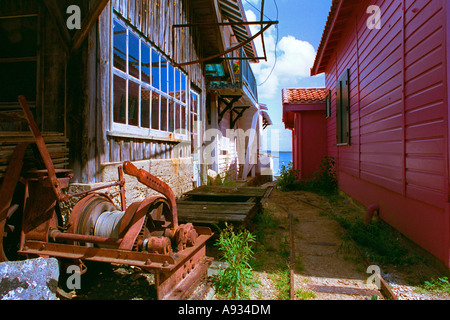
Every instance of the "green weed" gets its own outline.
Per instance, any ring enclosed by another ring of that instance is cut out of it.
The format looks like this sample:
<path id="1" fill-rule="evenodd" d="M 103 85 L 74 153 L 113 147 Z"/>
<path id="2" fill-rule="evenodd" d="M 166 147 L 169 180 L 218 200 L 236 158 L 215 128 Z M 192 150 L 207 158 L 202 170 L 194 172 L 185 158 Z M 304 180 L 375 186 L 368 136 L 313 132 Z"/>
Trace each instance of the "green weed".
<path id="1" fill-rule="evenodd" d="M 252 267 L 250 266 L 249 261 L 252 257 L 253 253 L 251 246 L 255 241 L 255 236 L 251 234 L 248 230 L 243 229 L 235 231 L 232 225 L 228 225 L 225 229 L 221 231 L 219 238 L 216 244 L 222 254 L 222 260 L 228 263 L 228 268 L 219 270 L 218 274 L 214 276 L 212 280 L 218 294 L 228 299 L 248 299 L 250 287 L 256 284 L 254 279 Z"/>
<path id="2" fill-rule="evenodd" d="M 441 277 L 436 279 L 432 279 L 428 281 L 424 281 L 424 283 L 420 286 L 416 288 L 416 291 L 420 293 L 424 293 L 428 292 L 435 293 L 439 293 L 450 294 L 450 283 L 448 278 L 446 277 Z"/>
<path id="3" fill-rule="evenodd" d="M 294 294 L 297 299 L 300 300 L 308 300 L 316 298 L 316 294 L 313 292 L 309 290 L 302 288 L 298 288 L 300 289 L 295 290 Z"/>

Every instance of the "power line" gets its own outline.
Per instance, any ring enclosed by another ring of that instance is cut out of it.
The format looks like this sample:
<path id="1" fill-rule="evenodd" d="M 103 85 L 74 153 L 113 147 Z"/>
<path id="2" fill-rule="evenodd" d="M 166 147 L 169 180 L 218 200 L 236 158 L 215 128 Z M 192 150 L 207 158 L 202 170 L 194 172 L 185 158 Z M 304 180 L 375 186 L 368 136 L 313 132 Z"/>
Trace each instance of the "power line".
<path id="1" fill-rule="evenodd" d="M 259 86 L 261 86 L 263 85 L 268 81 L 272 74 L 277 64 L 277 50 L 279 38 L 279 32 L 278 25 L 275 25 L 276 31 L 276 35 L 275 50 L 274 55 L 275 53 L 275 60 L 271 70 L 269 74 L 265 80 L 261 83 L 257 85 Z M 273 0 L 276 10 L 276 21 L 278 21 L 279 12 L 277 2 L 276 4 L 276 0 Z M 246 0 L 247 4 L 248 3 L 254 7 L 253 5 Z M 265 35 L 263 34 L 260 36 L 262 37 Z"/>

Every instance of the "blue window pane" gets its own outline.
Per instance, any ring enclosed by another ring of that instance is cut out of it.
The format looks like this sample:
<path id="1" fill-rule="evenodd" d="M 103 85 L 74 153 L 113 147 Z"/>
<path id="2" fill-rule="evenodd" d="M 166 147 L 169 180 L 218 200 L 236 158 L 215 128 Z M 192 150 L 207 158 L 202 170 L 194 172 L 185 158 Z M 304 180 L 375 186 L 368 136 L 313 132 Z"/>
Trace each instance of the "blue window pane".
<path id="1" fill-rule="evenodd" d="M 180 92 L 181 90 L 181 95 L 180 100 L 185 103 L 186 103 L 187 92 L 186 83 L 186 76 L 183 74 L 181 74 L 181 87 Z"/>
<path id="2" fill-rule="evenodd" d="M 145 82 L 150 84 L 150 80 L 151 76 L 150 72 L 150 47 L 144 43 L 142 41 L 141 46 L 141 80 Z"/>
<path id="3" fill-rule="evenodd" d="M 166 93 L 167 93 L 167 82 L 168 67 L 167 62 L 162 56 L 161 58 L 161 71 L 160 75 L 161 77 L 160 86 L 160 90 Z"/>
<path id="4" fill-rule="evenodd" d="M 159 55 L 154 51 L 152 49 L 152 86 L 158 89 L 160 89 L 160 76 L 159 71 L 160 71 L 159 67 L 160 63 Z"/>
<path id="5" fill-rule="evenodd" d="M 126 72 L 126 61 L 127 47 L 126 43 L 127 39 L 126 28 L 124 27 L 115 20 L 114 19 L 113 33 L 114 31 L 113 40 L 114 63 L 114 67 Z"/>
<path id="6" fill-rule="evenodd" d="M 175 69 L 175 98 L 179 100 L 181 99 L 181 93 L 180 89 L 181 85 L 181 74 L 179 70 L 177 69 Z"/>
<path id="7" fill-rule="evenodd" d="M 174 74 L 174 70 L 173 66 L 169 63 L 168 64 L 168 74 L 169 92 L 168 92 L 173 98 L 175 95 L 175 83 Z"/>
<path id="8" fill-rule="evenodd" d="M 134 77 L 139 78 L 139 38 L 134 34 L 130 32 L 129 33 L 129 74 Z"/>

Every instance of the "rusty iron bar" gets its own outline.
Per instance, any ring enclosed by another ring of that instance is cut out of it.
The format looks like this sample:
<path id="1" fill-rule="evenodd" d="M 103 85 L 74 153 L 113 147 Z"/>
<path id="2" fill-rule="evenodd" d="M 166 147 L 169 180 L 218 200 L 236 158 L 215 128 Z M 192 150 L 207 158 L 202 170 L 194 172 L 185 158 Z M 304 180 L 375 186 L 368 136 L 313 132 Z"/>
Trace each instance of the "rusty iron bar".
<path id="1" fill-rule="evenodd" d="M 31 131 L 35 139 L 36 144 L 40 153 L 45 166 L 48 172 L 48 176 L 51 182 L 51 187 L 56 197 L 59 201 L 63 201 L 68 200 L 66 196 L 62 191 L 58 180 L 56 176 L 56 172 L 52 161 L 48 151 L 46 148 L 45 143 L 31 112 L 29 108 L 28 103 L 26 99 L 22 94 L 18 98 L 20 104 L 24 112 Z"/>
<path id="2" fill-rule="evenodd" d="M 125 181 L 115 181 L 117 182 L 113 182 L 113 183 L 98 187 L 88 190 L 70 194 L 65 195 L 68 199 L 72 197 L 80 196 L 88 193 L 115 186 L 123 186 L 124 182 Z"/>
<path id="3" fill-rule="evenodd" d="M 262 34 L 274 24 L 278 24 L 278 21 L 270 21 L 272 22 L 267 22 L 267 25 L 261 30 L 251 37 L 237 45 L 230 48 L 218 54 L 208 57 L 203 58 L 193 61 L 182 63 L 174 64 L 174 67 L 181 67 L 200 63 L 220 57 L 238 49 L 244 46 L 252 41 Z"/>
<path id="4" fill-rule="evenodd" d="M 170 186 L 161 180 L 142 169 L 139 169 L 133 164 L 129 161 L 125 161 L 123 165 L 123 169 L 126 174 L 136 177 L 138 181 L 150 188 L 160 193 L 166 197 L 169 202 L 171 211 L 172 211 L 173 228 L 175 231 L 178 227 L 178 217 L 176 200 L 173 191 Z"/>
<path id="5" fill-rule="evenodd" d="M 261 7 L 261 19 L 260 17 L 261 22 L 260 26 L 260 30 L 262 30 L 264 26 L 263 22 L 264 12 L 264 6 L 265 0 L 262 0 Z M 265 43 L 263 34 L 262 36 L 261 34 L 261 39 L 263 51 L 264 58 L 266 56 L 265 61 L 267 61 L 267 56 Z M 276 56 L 276 51 L 275 54 Z"/>
<path id="6" fill-rule="evenodd" d="M 120 245 L 123 239 L 116 239 L 112 238 L 89 235 L 78 234 L 62 232 L 57 229 L 51 229 L 49 232 L 49 237 L 54 241 L 73 241 L 87 243 L 103 244 L 114 245 Z"/>
<path id="7" fill-rule="evenodd" d="M 179 24 L 175 24 L 174 23 L 173 28 L 196 27 L 215 26 L 223 26 L 244 25 L 258 25 L 263 24 L 278 23 L 275 21 L 254 21 L 250 22 L 232 22 L 212 23 L 199 23 Z"/>
<path id="8" fill-rule="evenodd" d="M 121 183 L 120 186 L 120 191 L 121 205 L 122 211 L 125 211 L 126 209 L 126 205 L 125 186 L 125 181 L 123 173 L 123 167 L 119 165 L 118 170 L 119 182 Z"/>

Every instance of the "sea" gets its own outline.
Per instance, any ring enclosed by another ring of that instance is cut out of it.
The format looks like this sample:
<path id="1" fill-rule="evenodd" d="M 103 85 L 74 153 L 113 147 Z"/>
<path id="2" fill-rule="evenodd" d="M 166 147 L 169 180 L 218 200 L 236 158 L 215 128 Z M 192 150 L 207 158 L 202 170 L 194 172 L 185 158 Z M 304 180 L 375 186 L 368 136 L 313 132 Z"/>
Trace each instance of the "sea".
<path id="1" fill-rule="evenodd" d="M 268 154 L 273 158 L 273 163 L 274 179 L 275 179 L 280 175 L 281 171 L 281 167 L 282 165 L 287 166 L 290 162 L 294 161 L 292 159 L 292 151 L 273 151 L 269 150 L 265 152 Z"/>

